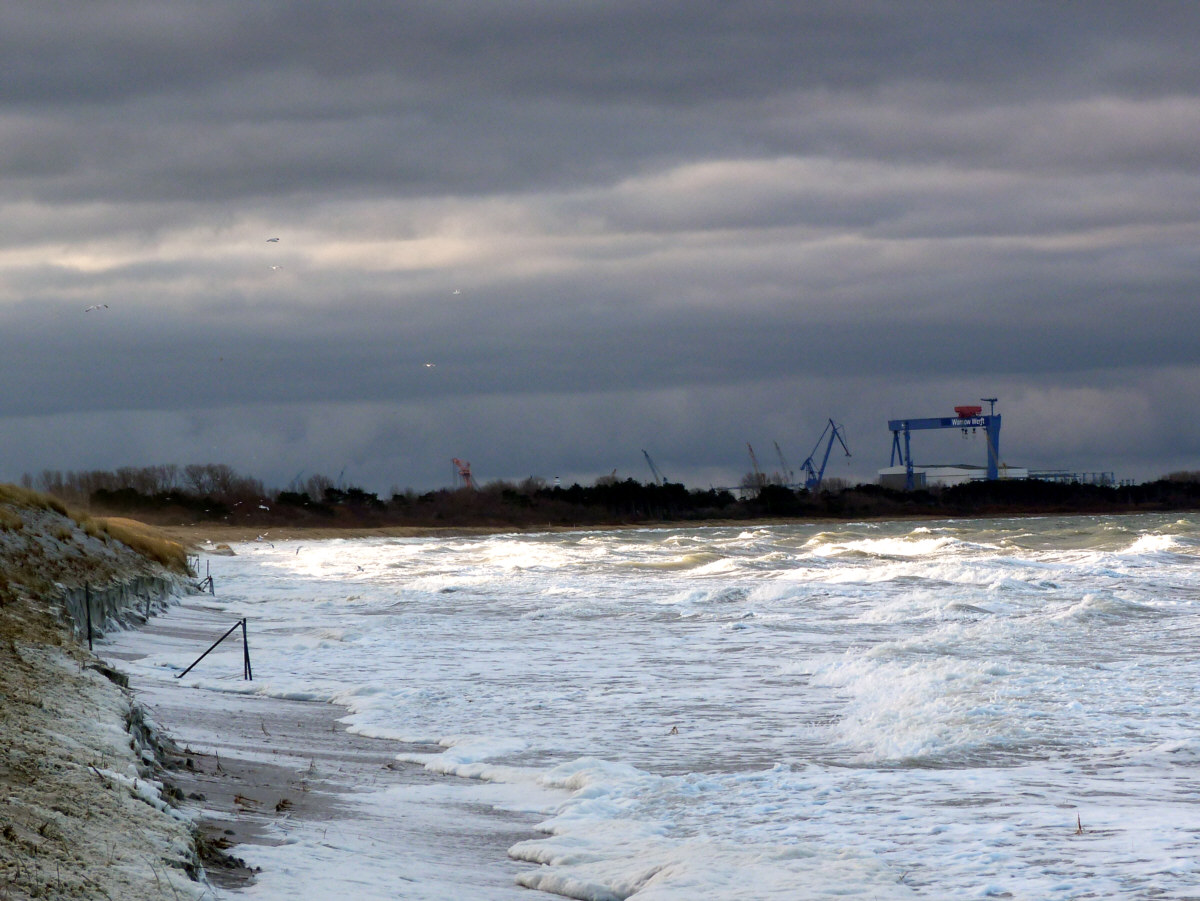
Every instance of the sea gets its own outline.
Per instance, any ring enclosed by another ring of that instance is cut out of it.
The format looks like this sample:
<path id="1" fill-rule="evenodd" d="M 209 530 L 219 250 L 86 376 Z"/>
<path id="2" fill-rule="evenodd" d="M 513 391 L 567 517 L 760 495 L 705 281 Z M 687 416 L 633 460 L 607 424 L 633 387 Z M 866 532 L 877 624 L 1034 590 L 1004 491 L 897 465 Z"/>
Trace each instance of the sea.
<path id="1" fill-rule="evenodd" d="M 415 804 L 395 788 L 362 787 L 353 800 L 372 816 L 371 834 L 331 841 L 328 832 L 296 830 L 272 848 L 256 885 L 226 898 L 330 898 L 331 883 L 356 901 L 377 898 L 490 898 L 488 893 L 429 876 L 388 840 L 387 818 L 413 818 L 451 839 L 466 810 L 486 810 L 515 829 L 504 845 L 513 897 L 656 901 L 804 899 L 1198 899 L 1200 890 L 1200 515 L 1170 514 L 919 521 L 811 522 L 315 541 L 263 539 L 234 545 L 235 557 L 204 556 L 223 610 L 248 621 L 254 680 L 245 680 L 239 664 L 206 666 L 175 682 L 212 697 L 243 692 L 340 704 L 349 731 L 395 744 L 397 761 L 429 775 Z M 142 665 L 145 677 L 176 676 L 184 660 L 151 654 Z"/>

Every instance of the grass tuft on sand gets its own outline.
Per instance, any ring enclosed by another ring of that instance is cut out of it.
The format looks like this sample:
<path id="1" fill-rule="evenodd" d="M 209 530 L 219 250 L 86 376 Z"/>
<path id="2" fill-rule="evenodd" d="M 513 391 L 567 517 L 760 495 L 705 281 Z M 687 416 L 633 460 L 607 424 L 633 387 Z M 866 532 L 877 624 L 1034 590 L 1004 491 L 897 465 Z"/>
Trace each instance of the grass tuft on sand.
<path id="1" fill-rule="evenodd" d="M 182 544 L 171 539 L 158 529 L 135 520 L 117 517 L 92 519 L 105 533 L 146 557 L 162 565 L 172 571 L 185 575 L 190 575 L 186 550 Z M 88 526 L 83 524 L 86 531 Z"/>
<path id="2" fill-rule="evenodd" d="M 2 483 L 0 487 L 0 504 L 10 504 L 14 506 L 50 510 L 66 516 L 68 512 L 66 506 L 56 498 L 46 494 L 12 484 Z"/>
<path id="3" fill-rule="evenodd" d="M 190 575 L 187 552 L 184 546 L 159 529 L 134 520 L 118 517 L 93 517 L 83 512 L 70 510 L 56 498 L 15 484 L 0 483 L 0 533 L 21 533 L 27 527 L 27 520 L 36 522 L 46 515 L 64 517 L 47 527 L 51 537 L 64 544 L 70 544 L 79 536 L 75 527 L 85 535 L 103 541 L 114 540 L 125 545 L 143 557 L 179 574 Z M 44 548 L 31 547 L 12 553 L 6 562 L 10 569 L 21 564 L 27 556 L 44 554 Z M 45 566 L 32 566 L 34 570 Z"/>

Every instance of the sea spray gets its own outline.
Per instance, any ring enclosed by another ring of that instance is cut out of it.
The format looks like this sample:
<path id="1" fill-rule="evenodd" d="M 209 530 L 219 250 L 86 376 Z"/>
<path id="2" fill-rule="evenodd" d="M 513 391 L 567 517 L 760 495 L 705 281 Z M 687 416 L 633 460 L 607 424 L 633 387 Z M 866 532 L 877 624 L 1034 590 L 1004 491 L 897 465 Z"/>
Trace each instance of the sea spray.
<path id="1" fill-rule="evenodd" d="M 1174 514 L 636 530 L 323 542 L 249 544 L 219 562 L 222 606 L 255 624 L 255 691 L 345 702 L 352 730 L 413 743 L 403 757 L 427 768 L 432 783 L 424 810 L 450 835 L 455 829 L 454 797 L 503 811 L 537 807 L 541 825 L 509 842 L 523 885 L 583 898 L 713 899 L 963 897 L 1003 894 L 1024 898 L 1186 896 L 1200 877 L 1190 851 L 1200 808 L 1200 755 L 1189 727 L 1197 715 L 1192 650 L 1200 640 L 1200 524 Z M 300 842 L 273 852 L 300 885 L 313 850 Z M 265 874 L 259 897 L 296 897 L 272 890 Z M 169 661 L 160 653 L 148 659 L 147 676 Z"/>

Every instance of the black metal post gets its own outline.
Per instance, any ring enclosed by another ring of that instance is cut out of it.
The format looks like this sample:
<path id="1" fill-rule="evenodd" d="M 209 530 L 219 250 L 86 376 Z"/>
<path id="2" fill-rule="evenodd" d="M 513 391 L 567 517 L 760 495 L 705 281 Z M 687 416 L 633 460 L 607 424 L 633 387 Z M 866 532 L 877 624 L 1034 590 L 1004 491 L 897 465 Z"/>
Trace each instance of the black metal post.
<path id="1" fill-rule="evenodd" d="M 90 585 L 85 582 L 85 600 L 86 616 L 87 632 L 89 651 L 93 650 L 93 634 L 90 595 Z"/>
<path id="2" fill-rule="evenodd" d="M 236 623 L 225 633 L 218 639 L 184 671 L 176 675 L 176 679 L 184 676 L 202 660 L 226 638 L 236 630 L 239 626 L 245 627 L 245 618 Z"/>
<path id="3" fill-rule="evenodd" d="M 243 638 L 244 660 L 244 678 L 252 682 L 252 674 L 248 644 L 247 633 L 247 621 L 245 617 L 241 621 Z"/>

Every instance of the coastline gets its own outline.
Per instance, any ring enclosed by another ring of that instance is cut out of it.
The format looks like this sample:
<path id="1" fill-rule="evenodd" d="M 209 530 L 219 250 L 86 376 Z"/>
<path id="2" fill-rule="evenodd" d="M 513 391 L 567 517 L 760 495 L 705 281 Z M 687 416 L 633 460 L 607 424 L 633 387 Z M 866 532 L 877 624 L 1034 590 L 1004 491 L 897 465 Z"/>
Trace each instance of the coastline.
<path id="1" fill-rule="evenodd" d="M 945 518 L 939 516 L 913 515 L 896 517 L 874 516 L 812 519 L 775 517 L 747 519 L 661 520 L 639 522 L 583 523 L 575 525 L 545 524 L 539 526 L 512 524 L 472 526 L 334 526 L 288 525 L 243 526 L 220 523 L 195 523 L 183 525 L 157 524 L 153 528 L 192 551 L 212 553 L 215 545 L 262 540 L 322 540 L 376 538 L 482 537 L 494 535 L 529 533 L 552 533 L 736 527 L 748 528 L 817 522 L 842 523 L 877 521 L 921 521 Z"/>
<path id="2" fill-rule="evenodd" d="M 212 554 L 218 545 L 259 541 L 320 540 L 375 538 L 480 537 L 505 534 L 627 531 L 633 530 L 713 528 L 753 528 L 770 526 L 813 524 L 832 525 L 873 522 L 917 522 L 1056 517 L 1131 516 L 1165 513 L 1195 514 L 1199 509 L 1189 506 L 1165 509 L 1074 510 L 1057 508 L 984 510 L 974 513 L 908 513 L 901 515 L 884 515 L 793 517 L 761 517 L 742 519 L 664 520 L 629 522 L 530 525 L 526 524 L 505 524 L 470 526 L 425 526 L 289 525 L 285 524 L 233 525 L 224 523 L 156 524 L 149 526 L 182 545 L 192 553 L 202 552 Z"/>
<path id="3" fill-rule="evenodd" d="M 46 496 L 5 485 L 0 509 L 0 896 L 209 901 L 251 884 L 265 870 L 273 883 L 253 889 L 258 897 L 297 897 L 286 863 L 272 858 L 293 847 L 335 854 L 333 835 L 371 849 L 396 808 L 405 810 L 404 829 L 384 846 L 390 862 L 399 858 L 444 897 L 526 898 L 514 880 L 522 865 L 508 858 L 508 847 L 530 837 L 534 819 L 452 801 L 464 794 L 451 778 L 396 760 L 397 754 L 438 750 L 354 735 L 340 721 L 347 711 L 333 704 L 279 699 L 225 684 L 209 691 L 173 677 L 227 627 L 230 613 L 221 600 L 185 591 L 193 579 L 166 570 L 153 556 L 170 544 L 184 563 L 183 550 L 163 528 L 129 520 L 106 521 L 70 511 Z M 332 883 L 322 892 L 305 883 L 306 897 L 334 897 L 345 888 Z M 222 531 L 211 537 L 236 541 L 258 537 L 254 530 Z M 182 537 L 190 544 L 211 540 L 207 531 Z M 159 583 L 176 586 L 169 600 L 158 591 Z"/>
<path id="4" fill-rule="evenodd" d="M 387 843 L 386 854 L 408 861 L 424 880 L 445 885 L 446 895 L 502 899 L 529 897 L 516 883 L 516 875 L 529 865 L 508 858 L 509 847 L 532 836 L 538 816 L 521 817 L 488 809 L 456 809 L 452 816 L 430 814 L 429 797 L 444 798 L 456 779 L 396 758 L 403 753 L 432 753 L 441 749 L 358 735 L 346 729 L 344 708 L 332 703 L 271 697 L 249 689 L 233 668 L 211 658 L 183 680 L 174 679 L 176 660 L 185 665 L 222 633 L 231 615 L 219 599 L 192 595 L 137 630 L 115 635 L 96 650 L 114 666 L 130 673 L 132 691 L 172 746 L 164 779 L 192 813 L 208 848 L 221 853 L 204 860 L 209 881 L 219 889 L 235 890 L 260 881 L 271 882 L 264 890 L 272 897 L 297 897 L 296 886 L 289 883 L 285 858 L 290 847 L 313 846 L 331 855 L 352 846 Z M 306 885 L 301 897 L 325 896 Z M 463 872 L 469 872 L 474 883 L 463 884 Z"/>
<path id="5" fill-rule="evenodd" d="M 0 645 L 0 685 L 6 712 L 0 779 L 7 829 L 0 840 L 0 884 L 9 891 L 49 894 L 69 889 L 72 897 L 212 898 L 215 889 L 194 879 L 202 862 L 212 887 L 235 890 L 262 875 L 288 896 L 286 866 L 271 856 L 295 840 L 321 845 L 328 830 L 365 843 L 379 797 L 412 810 L 408 833 L 394 837 L 393 851 L 424 876 L 434 867 L 452 897 L 463 857 L 488 859 L 487 883 L 478 896 L 516 899 L 515 875 L 529 866 L 508 859 L 507 849 L 529 837 L 538 819 L 473 809 L 439 822 L 422 810 L 432 794 L 443 800 L 449 779 L 395 760 L 397 753 L 434 750 L 350 734 L 336 704 L 271 698 L 228 686 L 214 691 L 216 710 L 196 700 L 210 687 L 180 682 L 172 677 L 228 625 L 229 608 L 202 595 L 177 598 L 165 613 L 128 632 L 114 631 L 89 655 L 46 594 L 32 591 L 17 604 L 0 596 L 0 615 L 9 639 Z M 213 543 L 375 537 L 473 536 L 527 532 L 757 526 L 815 520 L 773 519 L 541 527 L 382 527 L 364 528 L 272 527 L 267 530 L 218 524 L 151 528 L 204 553 L 213 554 Z M 96 578 L 95 560 L 106 560 L 105 577 L 127 577 L 145 566 L 113 543 L 99 543 L 79 524 L 68 541 L 61 536 L 66 520 L 40 524 L 34 513 L 22 510 L 25 526 L 0 535 L 0 564 L 15 561 L 13 535 L 34 533 L 47 560 L 63 560 Z M 153 643 L 159 651 L 177 643 L 167 664 L 135 665 Z M 1097 515 L 1090 512 L 1026 511 L 1023 516 Z M 11 627 L 20 615 L 32 626 L 17 634 Z M 820 519 L 815 522 L 863 522 L 873 518 Z M 121 688 L 121 673 L 133 673 L 131 689 Z M 887 518 L 922 521 L 945 517 L 920 516 Z M 143 726 L 141 709 L 152 715 Z"/>
<path id="6" fill-rule="evenodd" d="M 983 480 L 908 492 L 873 483 L 812 492 L 767 484 L 756 495 L 734 498 L 729 489 L 689 490 L 681 484 L 662 485 L 600 480 L 590 487 L 486 486 L 476 491 L 440 489 L 417 496 L 410 492 L 385 501 L 360 489 L 329 489 L 325 498 L 314 502 L 305 495 L 257 488 L 257 495 L 233 490 L 201 497 L 179 488 L 153 494 L 126 488 L 117 493 L 75 491 L 71 500 L 99 515 L 132 516 L 167 530 L 195 550 L 205 540 L 220 542 L 253 540 L 261 535 L 280 539 L 299 538 L 451 536 L 670 528 L 753 527 L 762 524 L 864 522 L 894 520 L 927 521 L 1065 515 L 1111 515 L 1200 510 L 1200 479 L 1182 471 L 1149 483 L 1118 485 L 1020 479 Z"/>
<path id="7" fill-rule="evenodd" d="M 303 539 L 312 540 L 374 538 L 407 538 L 437 536 L 476 536 L 521 531 L 569 531 L 560 527 L 537 529 L 514 527 L 436 527 L 414 526 L 380 526 L 376 527 L 346 526 L 279 525 L 245 526 L 216 523 L 197 523 L 185 525 L 155 525 L 154 528 L 193 551 L 197 550 L 212 551 L 207 545 L 257 541 L 260 537 L 266 540 L 288 540 Z"/>

